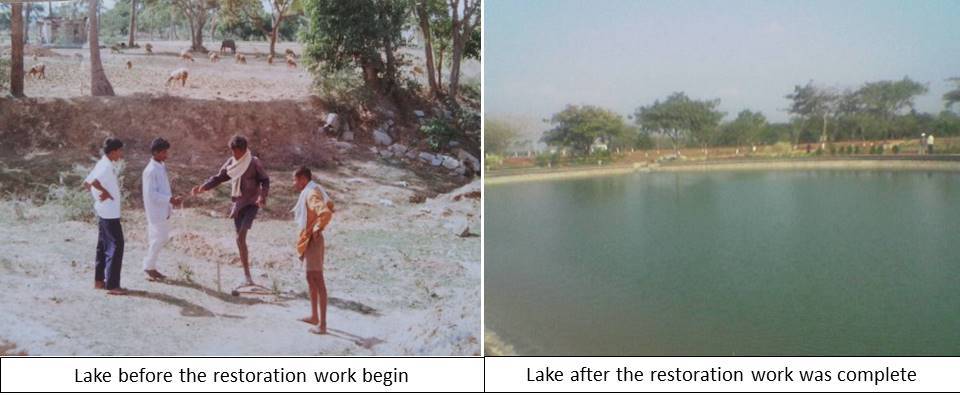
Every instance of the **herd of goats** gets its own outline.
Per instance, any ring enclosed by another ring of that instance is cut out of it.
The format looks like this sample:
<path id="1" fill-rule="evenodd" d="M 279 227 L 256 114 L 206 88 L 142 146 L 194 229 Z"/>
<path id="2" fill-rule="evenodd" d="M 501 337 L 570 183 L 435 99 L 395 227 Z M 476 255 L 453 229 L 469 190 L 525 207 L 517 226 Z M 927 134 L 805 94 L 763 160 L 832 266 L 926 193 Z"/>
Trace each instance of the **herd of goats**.
<path id="1" fill-rule="evenodd" d="M 208 56 L 211 63 L 216 63 L 220 61 L 222 56 L 226 56 L 228 49 L 234 58 L 236 64 L 247 64 L 246 56 L 236 51 L 236 43 L 232 40 L 223 40 L 219 51 L 210 51 Z M 166 83 L 169 87 L 172 83 L 175 87 L 176 82 L 181 82 L 181 86 L 185 86 L 189 73 L 187 68 L 181 67 L 171 72 Z M 41 79 L 45 79 L 45 64 L 41 63 L 37 63 L 30 68 L 28 75 L 30 78 Z M 285 50 L 285 59 L 286 65 L 290 68 L 296 68 L 297 64 L 296 60 L 297 56 L 294 51 L 289 48 Z M 185 61 L 195 62 L 194 58 L 189 50 L 182 50 L 178 56 Z M 122 53 L 122 50 L 128 48 L 125 43 L 120 43 L 110 47 L 112 53 Z M 147 55 L 153 55 L 153 48 L 150 43 L 146 43 L 144 49 Z M 267 63 L 272 65 L 275 59 L 273 53 L 267 56 Z M 126 63 L 127 68 L 131 69 L 134 65 L 129 59 Z M 73 54 L 80 62 L 84 57 L 80 54 Z M 38 61 L 38 56 L 35 52 L 33 56 L 34 61 Z"/>

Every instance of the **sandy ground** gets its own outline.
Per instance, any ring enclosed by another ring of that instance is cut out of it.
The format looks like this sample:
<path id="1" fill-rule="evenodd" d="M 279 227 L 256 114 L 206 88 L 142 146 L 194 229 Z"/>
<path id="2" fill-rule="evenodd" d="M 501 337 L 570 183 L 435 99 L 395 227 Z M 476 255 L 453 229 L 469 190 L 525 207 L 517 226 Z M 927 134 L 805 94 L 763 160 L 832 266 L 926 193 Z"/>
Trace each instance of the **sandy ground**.
<path id="1" fill-rule="evenodd" d="M 258 220 L 248 236 L 255 280 L 273 294 L 230 296 L 230 290 L 242 281 L 242 271 L 236 258 L 232 221 L 209 209 L 189 208 L 174 213 L 172 239 L 161 255 L 159 269 L 171 278 L 164 283 L 146 281 L 140 267 L 147 246 L 143 211 L 125 207 L 123 225 L 126 238 L 122 283 L 132 295 L 115 298 L 93 288 L 93 263 L 97 234 L 94 223 L 63 220 L 60 207 L 7 200 L 0 203 L 0 252 L 0 338 L 4 345 L 16 345 L 16 352 L 37 355 L 468 355 L 480 354 L 480 238 L 458 236 L 466 226 L 477 233 L 480 228 L 479 180 L 420 204 L 409 202 L 419 179 L 406 170 L 374 162 L 357 162 L 318 176 L 332 191 L 339 211 L 327 231 L 326 279 L 331 298 L 328 319 L 331 335 L 319 336 L 307 332 L 310 326 L 297 320 L 309 313 L 304 274 L 294 250 L 295 229 L 290 219 Z M 275 174 L 272 195 L 293 194 L 286 175 Z M 461 193 L 478 192 L 464 198 Z"/>
<path id="2" fill-rule="evenodd" d="M 102 64 L 116 94 L 122 96 L 140 93 L 163 94 L 200 99 L 246 100 L 255 101 L 278 99 L 299 99 L 312 95 L 313 78 L 299 59 L 297 68 L 289 68 L 284 62 L 284 51 L 291 48 L 299 57 L 302 53 L 302 44 L 294 42 L 281 42 L 275 47 L 278 54 L 273 65 L 268 64 L 269 44 L 265 42 L 237 42 L 238 52 L 246 56 L 248 64 L 238 64 L 229 53 L 215 64 L 201 54 L 194 54 L 194 62 L 180 59 L 178 54 L 190 46 L 189 41 L 156 41 L 144 40 L 139 43 L 142 48 L 124 49 L 118 55 L 107 48 L 101 50 Z M 46 65 L 46 80 L 25 79 L 25 94 L 29 97 L 68 97 L 89 95 L 89 49 L 44 49 L 35 61 L 32 56 L 33 51 L 28 50 L 25 55 L 25 70 L 39 63 Z M 466 83 L 479 80 L 480 63 L 469 59 L 464 61 L 462 68 L 462 80 Z M 185 87 L 165 85 L 171 71 L 182 67 L 189 70 L 189 78 Z M 420 52 L 411 48 L 405 55 L 420 63 Z M 154 55 L 147 55 L 143 47 L 147 42 L 153 46 Z M 219 49 L 219 43 L 205 43 L 208 49 Z M 419 79 L 425 85 L 425 78 L 408 73 L 408 76 Z M 127 69 L 127 61 L 132 62 L 133 68 Z"/>
<path id="3" fill-rule="evenodd" d="M 296 43 L 278 43 L 277 51 L 281 54 L 280 60 L 271 65 L 267 63 L 268 45 L 264 43 L 238 43 L 238 51 L 247 57 L 247 64 L 238 64 L 228 55 L 216 63 L 196 53 L 194 62 L 178 58 L 180 51 L 189 47 L 189 42 L 158 42 L 152 42 L 154 55 L 147 55 L 143 48 L 122 50 L 121 54 L 111 53 L 109 47 L 100 51 L 105 71 L 117 95 L 129 95 L 137 93 L 167 94 L 177 96 L 202 99 L 249 100 L 290 99 L 302 98 L 311 94 L 312 76 L 300 65 L 296 68 L 289 68 L 283 63 L 282 52 L 289 48 L 300 54 L 300 45 Z M 25 94 L 30 97 L 68 97 L 89 95 L 89 49 L 53 49 L 53 55 L 40 57 L 35 62 L 29 50 L 25 59 L 25 67 L 28 71 L 34 64 L 43 63 L 46 67 L 47 80 L 26 79 Z M 172 71 L 182 67 L 187 68 L 190 75 L 185 87 L 165 85 L 167 78 Z M 127 70 L 126 61 L 132 62 L 133 67 Z M 76 58 L 76 54 L 82 55 L 82 60 Z M 141 46 L 150 41 L 143 41 Z"/>

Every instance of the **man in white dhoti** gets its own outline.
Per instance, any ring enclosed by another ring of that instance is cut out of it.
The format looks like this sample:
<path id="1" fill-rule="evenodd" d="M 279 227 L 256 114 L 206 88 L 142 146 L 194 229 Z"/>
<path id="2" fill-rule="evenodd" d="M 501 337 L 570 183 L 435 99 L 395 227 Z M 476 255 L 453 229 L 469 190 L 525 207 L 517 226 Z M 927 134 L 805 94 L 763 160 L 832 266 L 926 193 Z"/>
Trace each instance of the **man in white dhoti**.
<path id="1" fill-rule="evenodd" d="M 148 249 L 143 261 L 143 268 L 149 280 L 161 280 L 166 277 L 156 269 L 156 265 L 160 251 L 169 239 L 170 228 L 169 221 L 173 206 L 182 204 L 182 196 L 173 196 L 169 182 L 165 162 L 168 156 L 170 145 L 165 139 L 158 137 L 151 144 L 152 157 L 142 173 L 142 192 L 145 212 L 148 225 Z"/>

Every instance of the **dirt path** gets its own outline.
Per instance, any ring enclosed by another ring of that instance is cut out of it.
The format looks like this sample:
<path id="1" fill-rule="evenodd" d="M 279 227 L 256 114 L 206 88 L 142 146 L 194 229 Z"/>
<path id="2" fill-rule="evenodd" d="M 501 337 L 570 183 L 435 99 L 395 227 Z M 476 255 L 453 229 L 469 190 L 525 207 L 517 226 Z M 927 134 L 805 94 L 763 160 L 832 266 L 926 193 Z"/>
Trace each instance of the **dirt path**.
<path id="1" fill-rule="evenodd" d="M 480 354 L 480 239 L 456 236 L 466 227 L 479 232 L 479 199 L 455 196 L 480 189 L 478 181 L 420 204 L 407 202 L 417 187 L 404 182 L 384 182 L 385 174 L 393 180 L 418 180 L 408 171 L 374 162 L 351 163 L 352 174 L 334 173 L 318 175 L 334 191 L 339 211 L 327 234 L 327 281 L 331 297 L 328 318 L 331 335 L 319 336 L 308 333 L 309 326 L 296 320 L 309 313 L 304 273 L 292 246 L 294 227 L 289 219 L 256 221 L 249 238 L 255 280 L 274 294 L 231 296 L 228 292 L 242 280 L 242 271 L 236 259 L 231 222 L 206 209 L 187 209 L 174 214 L 172 240 L 161 254 L 160 269 L 172 279 L 167 283 L 146 282 L 140 266 L 147 245 L 142 211 L 125 207 L 123 226 L 127 242 L 123 270 L 123 285 L 134 292 L 127 297 L 110 297 L 92 288 L 93 257 L 97 233 L 93 223 L 63 220 L 59 207 L 0 201 L 0 221 L 4 228 L 0 241 L 0 337 L 32 355 L 466 355 Z M 288 184 L 277 183 L 271 195 L 292 195 Z"/>

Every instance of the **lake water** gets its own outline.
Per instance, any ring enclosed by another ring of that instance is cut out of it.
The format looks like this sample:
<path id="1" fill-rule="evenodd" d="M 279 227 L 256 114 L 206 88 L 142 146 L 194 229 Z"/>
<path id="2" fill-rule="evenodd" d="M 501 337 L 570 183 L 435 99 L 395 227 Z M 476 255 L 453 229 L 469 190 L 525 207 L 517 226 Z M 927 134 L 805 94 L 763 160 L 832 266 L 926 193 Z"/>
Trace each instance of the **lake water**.
<path id="1" fill-rule="evenodd" d="M 960 173 L 893 171 L 744 171 L 736 172 L 664 172 L 487 186 L 485 192 L 485 325 L 525 355 L 960 355 Z"/>

